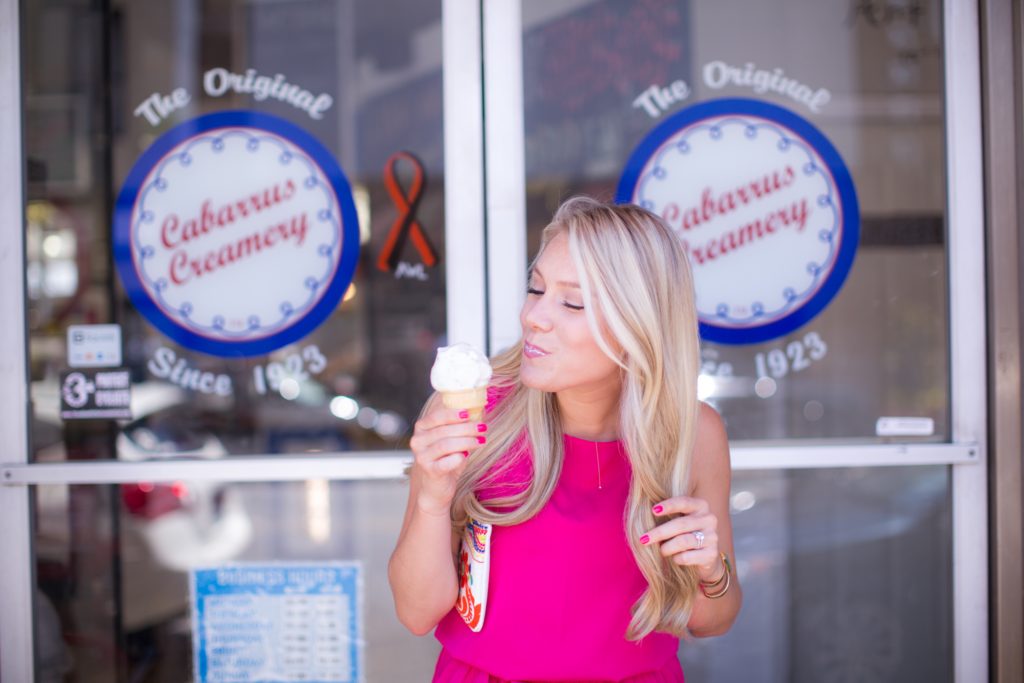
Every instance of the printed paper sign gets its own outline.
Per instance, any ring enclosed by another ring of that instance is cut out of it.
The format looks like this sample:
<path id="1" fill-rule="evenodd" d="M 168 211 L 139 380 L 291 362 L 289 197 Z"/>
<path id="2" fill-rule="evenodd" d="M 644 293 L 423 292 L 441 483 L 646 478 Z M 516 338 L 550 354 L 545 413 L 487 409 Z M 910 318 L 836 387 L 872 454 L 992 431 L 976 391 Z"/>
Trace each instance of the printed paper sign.
<path id="1" fill-rule="evenodd" d="M 131 170 L 117 201 L 114 229 L 114 252 L 123 284 L 137 309 L 168 337 L 191 349 L 215 355 L 232 357 L 262 355 L 305 337 L 333 312 L 351 281 L 359 251 L 358 224 L 349 184 L 331 154 L 310 134 L 284 119 L 256 112 L 230 111 L 205 115 L 179 125 L 156 140 Z"/>
<path id="2" fill-rule="evenodd" d="M 131 419 L 131 398 L 130 370 L 123 368 L 107 371 L 84 369 L 61 373 L 61 418 L 66 419 Z"/>
<path id="3" fill-rule="evenodd" d="M 694 274 L 700 330 L 704 339 L 720 343 L 743 344 L 762 342 L 788 334 L 817 316 L 838 292 L 851 267 L 859 239 L 859 208 L 850 173 L 835 148 L 816 128 L 793 112 L 764 102 L 745 99 L 724 99 L 701 103 L 678 112 L 648 134 L 630 157 L 618 187 L 617 201 L 634 202 L 662 216 L 679 237 L 689 255 Z"/>
<path id="4" fill-rule="evenodd" d="M 222 567 L 193 569 L 190 577 L 193 631 L 193 651 L 195 680 L 199 683 L 232 682 L 304 681 L 308 683 L 346 683 L 364 680 L 362 657 L 362 566 L 352 561 L 320 564 L 236 564 Z"/>
<path id="5" fill-rule="evenodd" d="M 121 326 L 114 324 L 106 325 L 72 325 L 67 328 L 67 354 L 69 366 L 73 368 L 90 367 L 115 367 L 120 366 L 122 361 L 121 340 Z"/>

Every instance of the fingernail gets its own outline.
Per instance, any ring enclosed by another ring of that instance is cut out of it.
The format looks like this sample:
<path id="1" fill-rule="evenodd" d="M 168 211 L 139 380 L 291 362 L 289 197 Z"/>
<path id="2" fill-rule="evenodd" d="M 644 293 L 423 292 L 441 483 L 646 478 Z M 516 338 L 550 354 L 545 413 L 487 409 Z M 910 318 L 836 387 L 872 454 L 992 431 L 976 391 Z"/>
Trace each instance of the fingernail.
<path id="1" fill-rule="evenodd" d="M 462 453 L 464 457 L 468 457 L 470 452 L 466 451 Z"/>
<path id="2" fill-rule="evenodd" d="M 477 438 L 476 436 L 478 444 L 485 444 L 486 442 L 486 437 L 482 436 L 478 436 Z"/>
<path id="3" fill-rule="evenodd" d="M 645 544 L 644 545 L 648 544 L 650 539 L 648 534 L 644 534 L 640 539 L 641 544 Z"/>
<path id="4" fill-rule="evenodd" d="M 663 506 L 659 504 L 659 505 L 654 506 L 653 511 L 656 514 L 661 514 L 663 511 Z"/>
<path id="5" fill-rule="evenodd" d="M 463 410 L 459 412 L 459 418 L 462 419 L 467 419 L 469 416 L 469 411 L 467 410 Z"/>
<path id="6" fill-rule="evenodd" d="M 487 431 L 488 430 L 488 426 L 482 423 L 477 425 L 477 430 L 482 433 Z"/>

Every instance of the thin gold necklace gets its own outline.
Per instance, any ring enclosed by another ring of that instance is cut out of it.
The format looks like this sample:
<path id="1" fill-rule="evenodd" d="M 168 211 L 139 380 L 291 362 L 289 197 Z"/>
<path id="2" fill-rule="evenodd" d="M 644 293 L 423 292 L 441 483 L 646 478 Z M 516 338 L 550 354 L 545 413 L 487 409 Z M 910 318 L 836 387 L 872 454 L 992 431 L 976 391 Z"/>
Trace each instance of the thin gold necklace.
<path id="1" fill-rule="evenodd" d="M 598 481 L 598 488 L 599 490 L 603 488 L 602 484 L 601 475 L 601 470 L 600 461 L 597 442 L 594 442 L 595 452 L 595 460 L 597 465 Z"/>

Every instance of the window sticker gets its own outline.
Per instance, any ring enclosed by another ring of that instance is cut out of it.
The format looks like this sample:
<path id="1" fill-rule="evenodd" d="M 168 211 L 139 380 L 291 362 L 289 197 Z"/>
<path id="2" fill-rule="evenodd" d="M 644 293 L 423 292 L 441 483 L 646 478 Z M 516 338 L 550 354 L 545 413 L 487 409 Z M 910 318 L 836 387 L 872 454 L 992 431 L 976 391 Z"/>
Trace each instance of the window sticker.
<path id="1" fill-rule="evenodd" d="M 377 268 L 384 272 L 393 272 L 396 279 L 407 278 L 425 281 L 429 279 L 426 269 L 437 265 L 438 259 L 434 248 L 416 217 L 417 208 L 425 190 L 426 174 L 423 164 L 415 155 L 407 151 L 400 151 L 391 155 L 386 163 L 384 173 L 384 185 L 399 213 L 389 230 L 388 235 L 377 259 Z M 400 260 L 404 244 L 410 239 L 422 262 L 416 263 Z M 401 186 L 397 169 L 400 161 L 411 169 L 412 177 L 407 189 Z"/>
<path id="2" fill-rule="evenodd" d="M 831 302 L 851 269 L 859 238 L 859 207 L 850 172 L 830 141 L 807 120 L 782 107 L 756 100 L 734 98 L 709 101 L 691 106 L 668 117 L 644 138 L 628 160 L 617 190 L 616 201 L 634 202 L 662 216 L 682 241 L 693 267 L 701 334 L 705 340 L 726 344 L 753 344 L 782 337 L 809 322 Z"/>
<path id="3" fill-rule="evenodd" d="M 113 229 L 114 255 L 123 284 L 135 307 L 161 332 L 188 349 L 223 357 L 260 356 L 305 337 L 334 311 L 351 282 L 359 252 L 358 222 L 349 182 L 329 151 L 304 129 L 276 116 L 250 111 L 226 111 L 204 115 L 180 124 L 157 139 L 132 168 L 117 200 Z"/>
<path id="4" fill-rule="evenodd" d="M 130 419 L 132 415 L 131 410 L 131 392 L 130 371 L 124 367 L 111 370 L 84 369 L 61 373 L 61 418 L 65 420 L 78 419 Z"/>
<path id="5" fill-rule="evenodd" d="M 888 416 L 879 418 L 876 422 L 876 436 L 932 436 L 935 432 L 934 419 L 927 417 L 909 417 Z"/>
<path id="6" fill-rule="evenodd" d="M 278 73 L 272 77 L 250 68 L 243 73 L 235 73 L 220 67 L 207 70 L 203 76 L 203 91 L 208 98 L 219 98 L 233 94 L 250 95 L 254 101 L 277 100 L 305 112 L 311 119 L 322 120 L 326 111 L 333 107 L 334 99 L 328 93 L 322 93 L 315 95 L 298 84 L 289 82 L 284 74 Z M 152 126 L 158 126 L 176 111 L 184 109 L 192 102 L 192 94 L 185 88 L 179 87 L 165 95 L 155 91 L 147 97 L 135 108 L 133 114 L 144 119 Z"/>
<path id="7" fill-rule="evenodd" d="M 68 365 L 73 368 L 94 367 L 116 367 L 122 364 L 122 334 L 120 325 L 112 324 L 103 325 L 70 325 L 67 330 L 67 353 Z"/>

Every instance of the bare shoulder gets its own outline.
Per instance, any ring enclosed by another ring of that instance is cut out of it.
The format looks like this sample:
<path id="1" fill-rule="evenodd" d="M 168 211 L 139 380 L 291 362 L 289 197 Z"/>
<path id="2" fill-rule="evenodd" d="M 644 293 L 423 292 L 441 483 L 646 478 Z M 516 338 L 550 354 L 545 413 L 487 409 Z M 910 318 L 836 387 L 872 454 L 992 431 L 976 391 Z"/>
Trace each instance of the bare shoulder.
<path id="1" fill-rule="evenodd" d="M 707 403 L 699 400 L 699 411 L 696 438 L 698 444 L 708 447 L 727 447 L 727 435 L 724 422 L 717 410 Z"/>
<path id="2" fill-rule="evenodd" d="M 729 478 L 731 468 L 727 433 L 721 416 L 712 406 L 702 401 L 699 405 L 699 412 L 693 453 L 691 462 L 693 486 L 698 489 L 704 483 L 724 477 Z"/>

